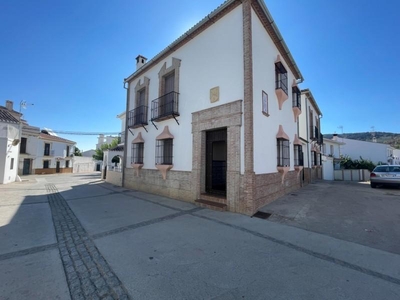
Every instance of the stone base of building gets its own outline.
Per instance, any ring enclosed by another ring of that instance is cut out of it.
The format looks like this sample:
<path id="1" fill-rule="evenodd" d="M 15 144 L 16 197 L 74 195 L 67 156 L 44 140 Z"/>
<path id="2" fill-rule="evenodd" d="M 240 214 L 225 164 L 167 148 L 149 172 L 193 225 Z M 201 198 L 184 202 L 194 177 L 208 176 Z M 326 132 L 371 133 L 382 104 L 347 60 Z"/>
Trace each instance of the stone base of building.
<path id="1" fill-rule="evenodd" d="M 107 170 L 107 175 L 105 181 L 111 184 L 118 186 L 122 186 L 122 172 L 108 171 Z"/>
<path id="2" fill-rule="evenodd" d="M 179 171 L 169 170 L 167 173 L 166 179 L 164 180 L 160 171 L 159 170 L 141 169 L 138 176 L 136 176 L 136 170 L 132 168 L 125 168 L 124 182 L 123 186 L 127 188 L 138 190 L 149 193 L 160 195 L 171 198 L 190 202 L 194 202 L 194 196 L 191 189 L 192 183 L 191 185 L 192 172 L 186 171 Z M 109 177 L 109 171 L 106 176 Z"/>
<path id="3" fill-rule="evenodd" d="M 73 168 L 60 168 L 57 173 L 57 169 L 55 168 L 48 168 L 44 169 L 36 169 L 34 170 L 34 174 L 40 175 L 44 174 L 48 174 L 65 173 L 73 173 Z"/>
<path id="4" fill-rule="evenodd" d="M 274 201 L 279 198 L 300 188 L 302 179 L 302 172 L 290 171 L 282 178 L 282 173 L 259 174 L 254 177 L 256 177 L 255 186 L 254 213 L 261 207 Z"/>

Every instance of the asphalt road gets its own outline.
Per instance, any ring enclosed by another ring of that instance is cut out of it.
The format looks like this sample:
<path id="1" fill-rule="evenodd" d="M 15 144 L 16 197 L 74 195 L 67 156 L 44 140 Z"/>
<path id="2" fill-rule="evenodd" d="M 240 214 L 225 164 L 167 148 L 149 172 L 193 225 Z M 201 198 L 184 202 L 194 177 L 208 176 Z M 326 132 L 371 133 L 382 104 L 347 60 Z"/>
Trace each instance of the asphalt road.
<path id="1" fill-rule="evenodd" d="M 330 235 L 256 218 L 230 213 L 207 210 L 188 203 L 118 187 L 102 182 L 98 174 L 75 175 L 62 174 L 53 176 L 28 176 L 26 181 L 0 186 L 0 299 L 286 299 L 400 299 L 400 256 L 395 253 L 337 238 Z"/>

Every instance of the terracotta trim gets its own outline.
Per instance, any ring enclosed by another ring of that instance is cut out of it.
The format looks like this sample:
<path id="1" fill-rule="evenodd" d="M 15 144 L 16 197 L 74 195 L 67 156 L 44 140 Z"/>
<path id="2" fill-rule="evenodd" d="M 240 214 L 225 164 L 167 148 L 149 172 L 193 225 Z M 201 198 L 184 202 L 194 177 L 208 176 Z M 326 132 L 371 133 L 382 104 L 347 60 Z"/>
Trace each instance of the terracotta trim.
<path id="1" fill-rule="evenodd" d="M 163 132 L 159 135 L 156 137 L 156 140 L 173 139 L 174 139 L 174 136 L 170 133 L 169 128 L 168 126 L 165 126 Z"/>
<path id="2" fill-rule="evenodd" d="M 138 81 L 134 89 L 135 93 L 134 108 L 138 107 L 138 93 L 143 89 L 145 89 L 145 105 L 148 106 L 149 90 L 150 79 L 148 77 L 144 76 L 143 83 L 141 83 L 141 80 Z"/>
<path id="3" fill-rule="evenodd" d="M 290 168 L 291 167 L 282 167 L 278 166 L 277 168 L 278 172 L 282 174 L 282 179 L 281 183 L 284 184 L 284 181 L 285 175 L 289 172 Z"/>
<path id="4" fill-rule="evenodd" d="M 142 168 L 144 165 L 145 164 L 132 164 L 131 165 L 133 168 L 134 170 L 135 168 L 136 176 L 139 177 L 139 173 Z"/>
<path id="5" fill-rule="evenodd" d="M 137 136 L 132 142 L 132 144 L 143 143 L 145 143 L 145 141 L 142 137 L 141 132 L 139 132 Z"/>
<path id="6" fill-rule="evenodd" d="M 298 145 L 302 146 L 303 144 L 301 140 L 299 139 L 297 134 L 295 134 L 293 142 L 294 145 Z"/>
<path id="7" fill-rule="evenodd" d="M 282 125 L 279 125 L 279 127 L 278 131 L 276 135 L 276 138 L 282 138 L 288 140 L 290 140 L 288 135 L 285 133 Z"/>
<path id="8" fill-rule="evenodd" d="M 156 167 L 161 173 L 164 181 L 165 179 L 166 181 L 166 176 L 168 171 L 173 168 L 173 165 L 156 165 Z"/>

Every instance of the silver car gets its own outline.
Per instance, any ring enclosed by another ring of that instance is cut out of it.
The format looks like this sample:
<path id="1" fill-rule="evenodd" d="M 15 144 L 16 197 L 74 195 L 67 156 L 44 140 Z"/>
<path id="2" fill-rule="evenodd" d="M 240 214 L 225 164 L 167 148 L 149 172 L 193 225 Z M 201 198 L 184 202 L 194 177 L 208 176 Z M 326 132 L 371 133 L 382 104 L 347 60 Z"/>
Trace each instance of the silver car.
<path id="1" fill-rule="evenodd" d="M 400 186 L 400 165 L 380 165 L 376 167 L 375 167 L 373 171 L 371 172 L 370 177 L 370 184 L 371 188 L 376 188 L 377 185 L 391 185 Z"/>

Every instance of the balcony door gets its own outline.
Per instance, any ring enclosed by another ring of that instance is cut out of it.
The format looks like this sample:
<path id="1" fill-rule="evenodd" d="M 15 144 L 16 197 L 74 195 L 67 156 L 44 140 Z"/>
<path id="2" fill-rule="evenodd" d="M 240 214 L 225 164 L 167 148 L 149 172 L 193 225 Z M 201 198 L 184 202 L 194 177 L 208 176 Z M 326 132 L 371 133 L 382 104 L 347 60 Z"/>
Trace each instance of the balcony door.
<path id="1" fill-rule="evenodd" d="M 159 100 L 161 100 L 160 107 L 160 115 L 162 116 L 169 115 L 172 111 L 173 113 L 174 96 L 175 78 L 175 72 L 172 72 L 164 77 L 164 94 L 162 98 Z"/>

